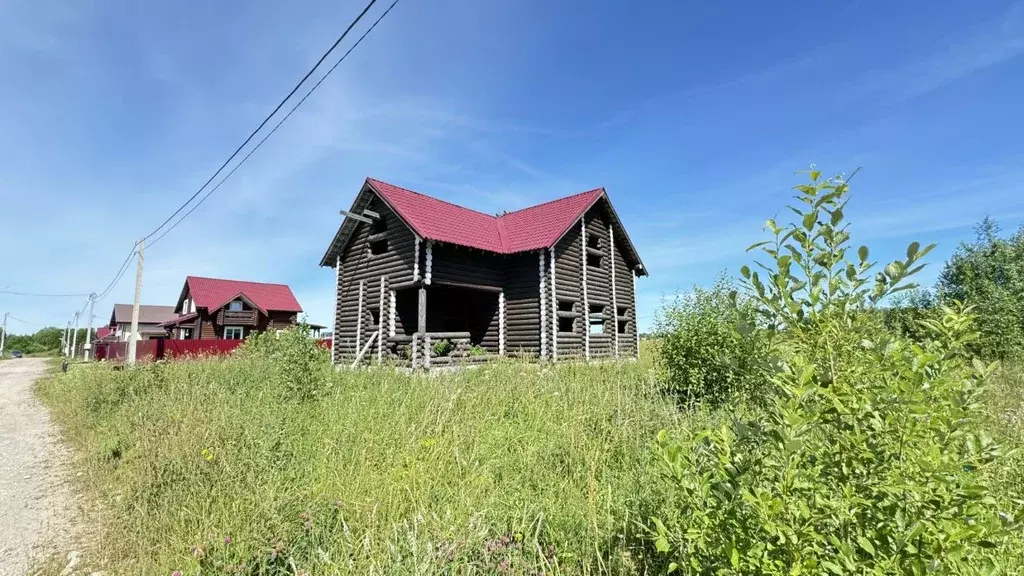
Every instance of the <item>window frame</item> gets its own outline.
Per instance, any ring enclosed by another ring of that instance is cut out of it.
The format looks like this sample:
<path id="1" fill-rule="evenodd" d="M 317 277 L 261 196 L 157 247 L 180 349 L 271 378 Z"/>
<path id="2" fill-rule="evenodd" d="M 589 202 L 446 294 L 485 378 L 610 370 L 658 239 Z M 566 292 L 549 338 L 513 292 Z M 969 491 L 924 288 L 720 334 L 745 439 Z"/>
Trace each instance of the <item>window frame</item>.
<path id="1" fill-rule="evenodd" d="M 229 302 L 226 307 L 226 311 L 244 311 L 244 302 L 240 299 L 236 299 Z M 237 308 L 233 307 L 237 304 Z"/>
<path id="2" fill-rule="evenodd" d="M 223 339 L 228 340 L 244 340 L 244 326 L 224 326 L 222 331 Z M 237 330 L 239 335 L 238 338 L 228 338 L 228 332 L 230 330 L 232 331 Z"/>

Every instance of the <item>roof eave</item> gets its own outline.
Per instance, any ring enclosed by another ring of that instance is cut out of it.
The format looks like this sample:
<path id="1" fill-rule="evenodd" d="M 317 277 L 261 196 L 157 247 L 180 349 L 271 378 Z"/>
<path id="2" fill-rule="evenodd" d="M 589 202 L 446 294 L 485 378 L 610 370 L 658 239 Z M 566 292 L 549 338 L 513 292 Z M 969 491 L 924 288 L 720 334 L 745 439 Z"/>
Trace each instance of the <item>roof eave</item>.
<path id="1" fill-rule="evenodd" d="M 366 178 L 362 187 L 349 208 L 349 212 L 353 212 L 366 193 L 371 192 L 377 196 L 410 230 L 420 240 L 429 239 L 423 234 L 406 218 L 402 214 L 373 183 L 370 178 Z M 337 263 L 331 261 L 331 255 L 335 253 L 339 254 L 343 252 L 351 235 L 351 231 L 346 231 L 344 226 L 351 221 L 355 223 L 355 220 L 347 216 L 343 220 L 322 259 L 320 263 L 320 267 L 334 267 Z M 358 223 L 352 225 L 353 230 Z"/>

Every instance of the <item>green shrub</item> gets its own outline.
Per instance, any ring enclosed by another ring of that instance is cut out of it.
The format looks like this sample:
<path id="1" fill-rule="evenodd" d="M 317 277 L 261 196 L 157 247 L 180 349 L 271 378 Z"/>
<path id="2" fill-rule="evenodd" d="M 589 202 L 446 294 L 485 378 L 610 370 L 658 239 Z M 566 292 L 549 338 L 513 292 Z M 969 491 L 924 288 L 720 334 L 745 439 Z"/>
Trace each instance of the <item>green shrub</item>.
<path id="1" fill-rule="evenodd" d="M 444 357 L 449 355 L 456 348 L 451 341 L 446 339 L 435 341 L 431 346 L 432 355 L 436 357 Z"/>
<path id="2" fill-rule="evenodd" d="M 685 401 L 708 400 L 719 403 L 731 397 L 735 392 L 744 392 L 751 398 L 767 381 L 769 339 L 767 331 L 755 321 L 750 300 L 733 301 L 729 296 L 734 290 L 733 282 L 722 276 L 709 291 L 696 286 L 689 294 L 677 296 L 672 300 L 663 304 L 656 317 L 655 332 L 659 342 L 657 359 L 667 390 Z"/>
<path id="3" fill-rule="evenodd" d="M 940 274 L 938 289 L 940 299 L 944 301 L 963 301 L 975 307 L 980 337 L 973 346 L 975 352 L 984 358 L 1005 359 L 1024 355 L 1024 226 L 1008 238 L 999 238 L 999 227 L 993 219 L 985 218 L 976 229 L 976 239 L 970 243 L 961 243 Z"/>
<path id="4" fill-rule="evenodd" d="M 307 399 L 323 393 L 329 382 L 330 365 L 330 352 L 319 345 L 316 339 L 310 337 L 308 328 L 303 324 L 288 329 L 275 332 L 267 331 L 254 333 L 237 349 L 236 354 L 241 357 L 264 362 L 266 367 L 278 379 L 286 385 L 287 395 L 294 398 Z"/>
<path id="5" fill-rule="evenodd" d="M 915 289 L 896 294 L 891 300 L 889 306 L 881 311 L 885 327 L 891 332 L 918 343 L 924 342 L 931 335 L 926 327 L 922 325 L 921 320 L 936 319 L 940 317 L 939 307 L 933 294 L 925 289 Z"/>
<path id="6" fill-rule="evenodd" d="M 766 225 L 775 238 L 758 244 L 765 257 L 764 277 L 744 266 L 745 287 L 763 321 L 779 334 L 777 350 L 785 359 L 774 381 L 772 400 L 763 413 L 689 435 L 658 434 L 657 452 L 663 464 L 663 485 L 675 502 L 675 514 L 654 519 L 655 547 L 664 553 L 670 569 L 692 574 L 922 574 L 928 572 L 971 574 L 1020 565 L 1018 560 L 1007 563 L 1008 530 L 1017 527 L 1011 510 L 1001 509 L 990 483 L 990 471 L 1001 456 L 1001 447 L 982 431 L 982 396 L 993 367 L 970 359 L 966 349 L 973 339 L 970 309 L 944 307 L 941 319 L 924 321 L 931 334 L 924 344 L 911 343 L 888 335 L 875 319 L 874 305 L 889 295 L 914 286 L 905 281 L 921 269 L 920 259 L 933 248 L 910 244 L 905 259 L 891 262 L 873 277 L 867 246 L 852 253 L 843 212 L 848 197 L 847 183 L 812 172 L 809 184 L 798 186 L 797 222 L 782 226 L 770 219 Z"/>

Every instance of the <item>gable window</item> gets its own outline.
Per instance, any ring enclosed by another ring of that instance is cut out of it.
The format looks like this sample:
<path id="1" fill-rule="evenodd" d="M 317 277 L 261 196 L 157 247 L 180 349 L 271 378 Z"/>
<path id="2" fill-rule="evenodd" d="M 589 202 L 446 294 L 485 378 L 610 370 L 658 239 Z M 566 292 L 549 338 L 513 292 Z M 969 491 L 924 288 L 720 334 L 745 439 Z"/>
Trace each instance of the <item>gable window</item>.
<path id="1" fill-rule="evenodd" d="M 604 310 L 605 306 L 601 305 L 590 305 L 588 320 L 590 334 L 600 334 L 605 332 L 605 327 Z"/>
<path id="2" fill-rule="evenodd" d="M 379 238 L 381 239 L 371 240 L 369 244 L 369 250 L 372 255 L 381 255 L 387 253 L 389 248 L 388 244 L 388 240 L 385 238 Z"/>
<path id="3" fill-rule="evenodd" d="M 239 340 L 243 339 L 243 327 L 239 326 L 225 326 L 224 331 L 224 339 L 229 340 Z"/>
<path id="4" fill-rule="evenodd" d="M 233 300 L 228 305 L 228 311 L 243 311 L 243 302 L 240 300 Z"/>
<path id="5" fill-rule="evenodd" d="M 387 230 L 387 223 L 383 216 L 379 217 L 381 218 L 374 219 L 370 226 L 370 234 L 373 235 L 385 233 Z"/>
<path id="6" fill-rule="evenodd" d="M 600 268 L 603 254 L 601 251 L 601 241 L 599 235 L 595 233 L 587 233 L 586 248 L 586 263 L 588 267 L 595 268 Z"/>

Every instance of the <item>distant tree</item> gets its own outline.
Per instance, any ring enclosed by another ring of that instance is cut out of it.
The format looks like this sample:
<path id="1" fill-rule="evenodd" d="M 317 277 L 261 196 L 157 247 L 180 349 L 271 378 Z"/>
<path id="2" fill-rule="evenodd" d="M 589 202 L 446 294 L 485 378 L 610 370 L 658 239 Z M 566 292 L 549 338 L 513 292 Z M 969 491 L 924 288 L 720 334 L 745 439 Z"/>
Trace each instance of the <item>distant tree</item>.
<path id="1" fill-rule="evenodd" d="M 999 237 L 1000 228 L 994 219 L 985 217 L 975 229 L 975 241 L 961 243 L 940 274 L 938 285 L 938 295 L 941 301 L 959 300 L 974 306 L 980 336 L 976 345 L 978 354 L 986 357 L 1002 359 L 1019 355 L 1024 351 L 1024 225 L 1008 238 Z"/>

